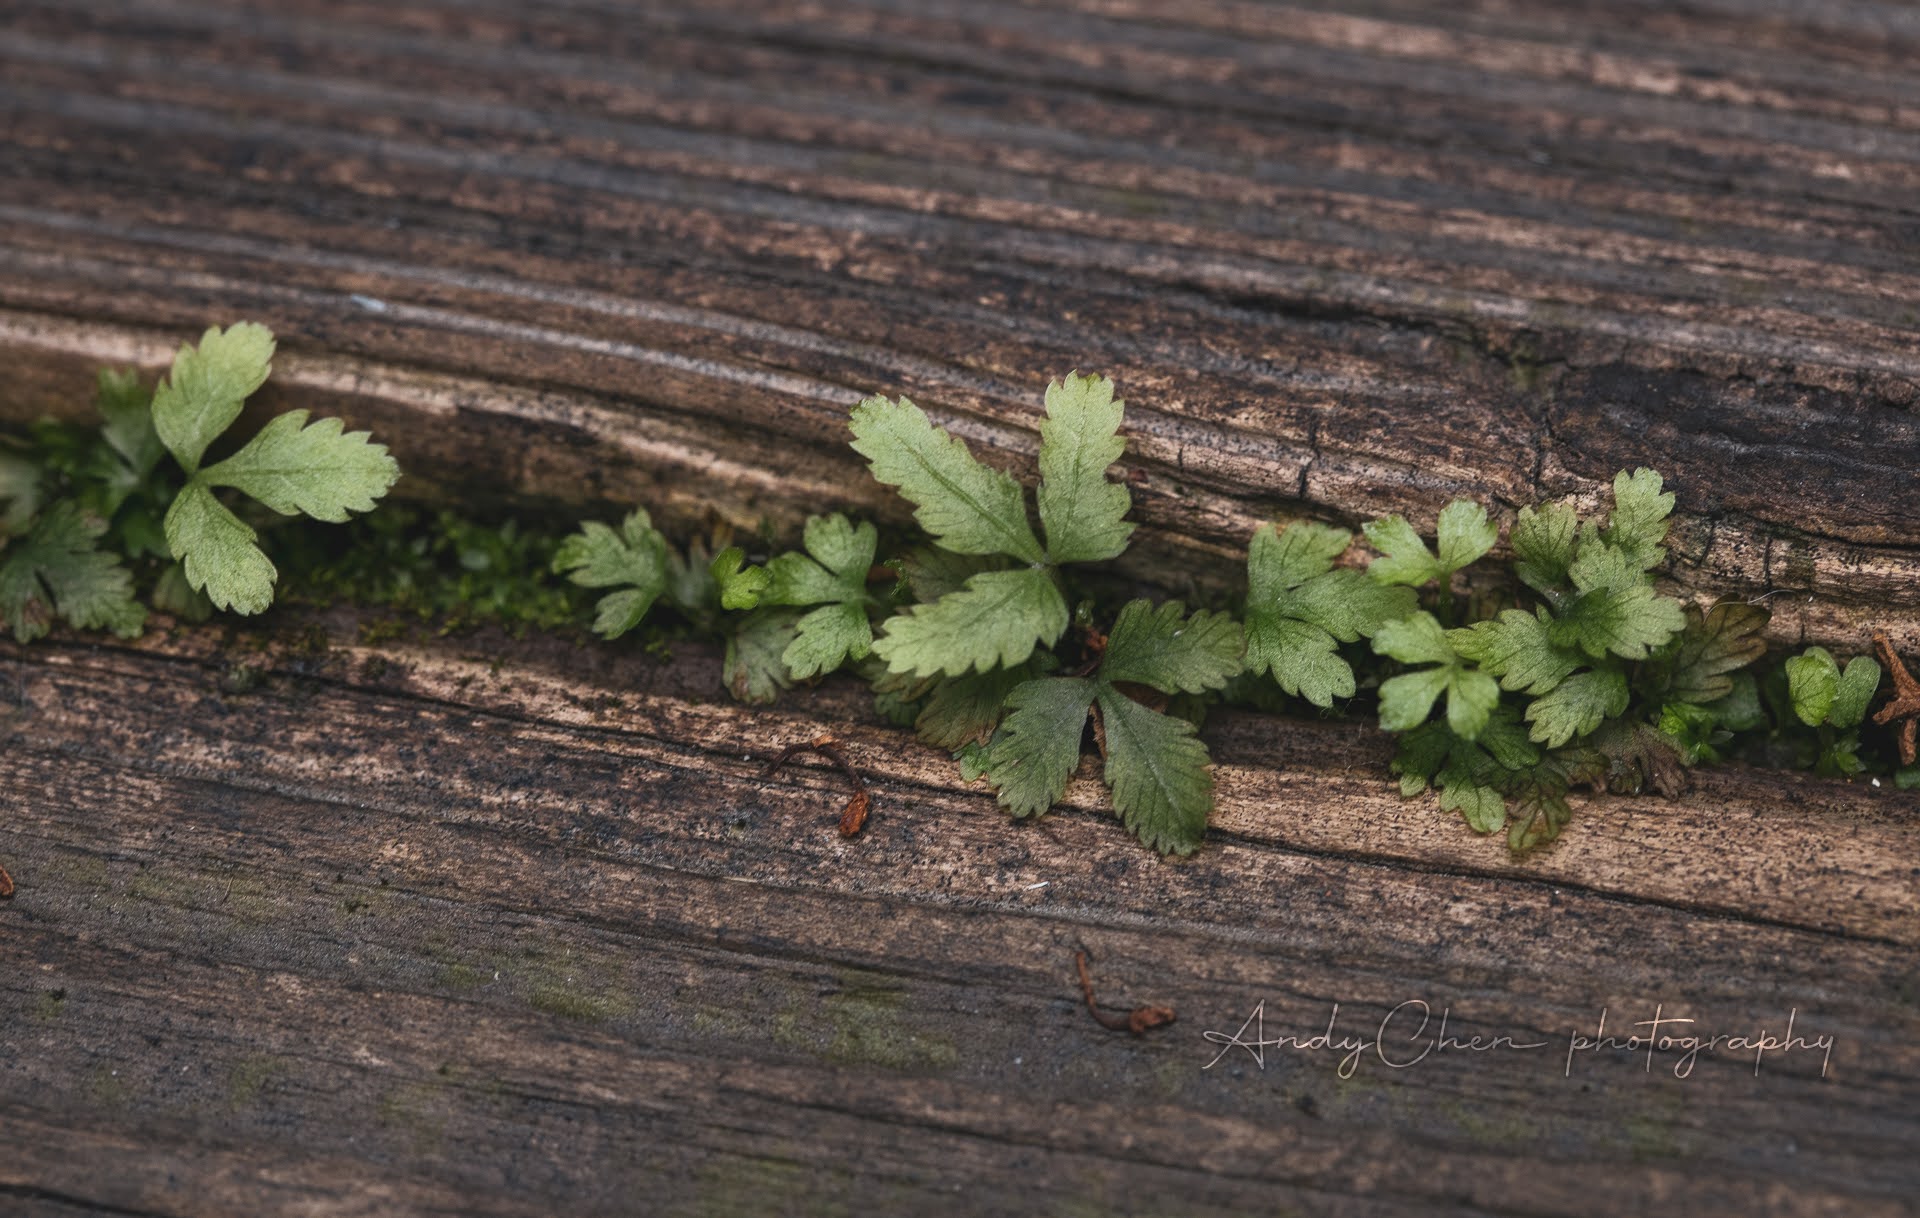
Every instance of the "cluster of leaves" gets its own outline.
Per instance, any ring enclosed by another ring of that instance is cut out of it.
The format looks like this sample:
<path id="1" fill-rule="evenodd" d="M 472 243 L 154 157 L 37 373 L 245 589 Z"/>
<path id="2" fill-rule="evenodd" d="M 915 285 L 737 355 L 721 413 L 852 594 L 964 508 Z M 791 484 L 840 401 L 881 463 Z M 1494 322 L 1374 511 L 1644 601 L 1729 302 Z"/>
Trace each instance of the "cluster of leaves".
<path id="1" fill-rule="evenodd" d="M 751 554 L 724 532 L 678 547 L 642 511 L 561 534 L 407 507 L 364 518 L 332 534 L 254 527 L 286 515 L 339 523 L 372 507 L 399 472 L 382 446 L 297 410 L 277 417 L 237 448 L 224 436 L 269 371 L 274 341 L 262 327 L 242 324 L 181 349 L 166 380 L 149 393 L 130 374 L 101 375 L 99 427 L 45 423 L 0 458 L 0 618 L 24 642 L 62 618 L 76 627 L 137 634 L 151 606 L 178 616 L 261 611 L 273 598 L 279 557 L 291 595 L 390 606 L 452 628 L 485 618 L 518 628 L 561 628 L 588 611 L 600 637 L 668 638 L 661 625 L 724 642 L 724 682 L 737 699 L 764 704 L 793 686 L 847 668 L 872 684 L 880 712 L 948 751 L 1016 817 L 1035 816 L 1063 800 L 1091 751 L 1117 817 L 1146 845 L 1173 854 L 1199 846 L 1214 799 L 1210 761 L 1199 731 L 1208 704 L 1226 699 L 1273 707 L 1297 699 L 1332 714 L 1370 705 L 1400 742 L 1393 766 L 1407 797 L 1432 792 L 1441 807 L 1522 852 L 1554 839 L 1569 821 L 1574 789 L 1679 792 L 1687 767 L 1736 755 L 1846 777 L 1886 768 L 1863 752 L 1861 725 L 1881 680 L 1880 665 L 1812 648 L 1758 674 L 1767 611 L 1736 602 L 1701 610 L 1656 590 L 1673 497 L 1650 469 L 1618 475 L 1606 514 L 1587 518 L 1565 501 L 1521 510 L 1510 534 L 1511 579 L 1464 578 L 1500 541 L 1484 507 L 1458 500 L 1439 513 L 1431 543 L 1398 515 L 1365 523 L 1363 557 L 1351 532 L 1314 522 L 1260 525 L 1248 544 L 1246 598 L 1236 607 L 1085 597 L 1077 582 L 1127 549 L 1131 493 L 1108 473 L 1124 453 L 1123 406 L 1107 379 L 1071 374 L 1047 388 L 1033 496 L 1008 472 L 985 464 L 909 399 L 868 398 L 852 411 L 853 447 L 912 507 L 926 540 L 882 564 L 878 530 L 835 513 L 808 520 L 799 550 Z M 1920 786 L 1913 766 L 1894 777 Z"/>
<path id="2" fill-rule="evenodd" d="M 96 401 L 104 422 L 97 427 L 43 422 L 15 450 L 0 452 L 0 619 L 22 643 L 45 634 L 56 618 L 80 629 L 106 629 L 127 638 L 141 633 L 150 605 L 173 615 L 199 620 L 216 608 L 256 614 L 270 605 L 278 572 L 261 548 L 257 529 L 221 499 L 221 490 L 242 497 L 244 511 L 336 522 L 372 508 L 398 478 L 398 465 L 366 432 L 344 432 L 339 419 L 310 420 L 305 409 L 276 416 L 249 440 L 210 465 L 204 458 L 236 422 L 247 398 L 268 378 L 275 342 L 266 327 L 243 322 L 225 330 L 210 328 L 198 345 L 179 349 L 167 377 L 149 393 L 131 373 L 102 372 Z M 148 587 L 146 602 L 136 592 L 137 575 Z"/>

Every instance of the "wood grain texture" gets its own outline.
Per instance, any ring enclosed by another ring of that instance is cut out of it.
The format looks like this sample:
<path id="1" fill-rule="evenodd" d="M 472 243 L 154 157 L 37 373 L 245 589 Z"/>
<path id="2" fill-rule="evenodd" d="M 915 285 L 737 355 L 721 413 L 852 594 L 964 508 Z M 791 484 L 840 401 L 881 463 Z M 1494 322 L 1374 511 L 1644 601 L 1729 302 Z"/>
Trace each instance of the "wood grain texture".
<path id="1" fill-rule="evenodd" d="M 1086 770 L 1059 813 L 1015 827 L 946 758 L 875 722 L 858 687 L 835 682 L 777 710 L 745 712 L 723 700 L 714 655 L 689 647 L 672 664 L 483 638 L 361 646 L 347 618 L 236 639 L 210 628 L 122 646 L 0 646 L 8 713 L 0 759 L 0 848 L 21 883 L 0 938 L 0 1197 L 27 1213 L 769 1213 L 1408 1213 L 1905 1214 L 1919 1186 L 1920 1086 L 1914 795 L 1728 770 L 1686 801 L 1605 800 L 1538 861 L 1521 867 L 1390 789 L 1370 732 L 1236 714 L 1212 726 L 1223 804 L 1206 850 L 1183 864 L 1159 862 L 1116 831 Z M 1410 999 L 1451 1008 L 1451 1034 L 1549 1042 L 1543 1050 L 1446 1054 L 1399 1071 L 1370 1056 L 1342 1079 L 1334 1052 L 1220 1053 L 1202 1032 L 1234 1033 L 1264 999 L 1267 1036 L 1316 1034 L 1339 1002 L 1342 1034 L 1362 1034 Z M 1565 1054 L 1571 1033 L 1655 1017 L 1655 1006 L 1718 1033 L 1831 1035 L 1831 1062 L 1819 1052 L 1703 1055 L 1685 1080 L 1670 1074 L 1678 1054 Z M 840 737 L 877 792 L 867 831 L 849 842 L 835 830 L 842 783 L 823 767 L 758 779 L 760 758 L 826 730 Z M 1101 1030 L 1078 1003 L 1072 955 L 1089 948 L 1106 1003 L 1173 1005 L 1179 1023 L 1142 1040 Z"/>
<path id="2" fill-rule="evenodd" d="M 1386 742 L 1365 727 L 1223 713 L 1207 726 L 1221 806 L 1198 857 L 1163 863 L 1113 825 L 1089 766 L 1056 813 L 1023 827 L 837 680 L 751 713 L 724 699 L 714 658 L 474 636 L 366 645 L 351 614 L 0 649 L 0 855 L 21 888 L 0 910 L 0 1212 L 30 1215 L 767 1214 L 1906 1215 L 1920 1196 L 1920 795 L 1732 768 L 1703 773 L 1690 796 L 1589 802 L 1564 840 L 1522 864 L 1386 781 Z M 1458 493 L 1511 510 L 1543 493 L 1593 497 L 1620 465 L 1658 464 L 1679 496 L 1674 588 L 1770 599 L 1775 639 L 1861 650 L 1869 622 L 1920 650 L 1919 17 L 1890 4 L 1361 0 L 1271 6 L 1227 0 L 697 0 L 422 0 L 9 0 L 0 31 L 0 425 L 81 411 L 99 363 L 156 368 L 207 324 L 254 317 L 284 340 L 262 411 L 304 405 L 372 427 L 402 458 L 408 493 L 779 527 L 830 505 L 904 521 L 845 448 L 845 412 L 864 392 L 908 392 L 997 464 L 1026 469 L 1047 376 L 1098 368 L 1129 398 L 1140 575 L 1173 589 L 1230 580 L 1260 519 L 1432 513 Z M 1548 1047 L 1439 1054 L 1406 1070 L 1315 1049 L 1219 1050 L 1262 1001 L 1267 1036 L 1367 1035 L 1406 1001 L 1449 1010 L 1449 1031 Z M 1831 1036 L 1832 1053 L 1704 1054 L 1683 1080 L 1670 1054 L 1564 1053 L 1603 1013 L 1616 1036 L 1659 1011 L 1707 1034 Z M 760 780 L 768 754 L 830 731 L 877 791 L 865 833 L 837 835 L 842 779 L 810 764 Z M 1180 1022 L 1140 1040 L 1101 1030 L 1080 1003 L 1072 961 L 1084 946 L 1107 1005 L 1169 1004 Z"/>
<path id="3" fill-rule="evenodd" d="M 1920 353 L 1915 350 L 1920 83 L 1912 14 L 1895 6 L 1454 4 L 1267 5 L 1098 1 L 561 4 L 14 0 L 0 33 L 0 347 L 26 369 L 0 391 L 5 418 L 84 409 L 85 370 L 106 357 L 153 364 L 210 321 L 254 316 L 285 336 L 282 393 L 390 431 L 417 490 L 474 488 L 793 526 L 822 502 L 900 517 L 861 477 L 843 439 L 846 409 L 866 391 L 909 392 L 996 461 L 1025 466 L 1045 379 L 1074 367 L 1113 373 L 1133 407 L 1129 465 L 1143 473 L 1139 570 L 1227 580 L 1254 524 L 1278 513 L 1352 521 L 1392 509 L 1424 521 L 1458 493 L 1511 509 L 1549 493 L 1594 497 L 1618 467 L 1658 464 L 1680 497 L 1673 581 L 1698 595 L 1772 596 L 1775 639 L 1858 648 L 1872 622 L 1920 645 Z"/>

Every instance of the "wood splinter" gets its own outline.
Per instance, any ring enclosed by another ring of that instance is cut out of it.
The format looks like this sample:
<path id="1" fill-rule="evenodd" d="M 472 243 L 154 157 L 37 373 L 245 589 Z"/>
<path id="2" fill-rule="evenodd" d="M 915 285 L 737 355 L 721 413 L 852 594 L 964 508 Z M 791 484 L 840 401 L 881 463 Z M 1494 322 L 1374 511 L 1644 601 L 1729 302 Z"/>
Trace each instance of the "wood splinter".
<path id="1" fill-rule="evenodd" d="M 870 809 L 870 792 L 863 777 L 848 762 L 838 749 L 838 742 L 829 735 L 822 735 L 810 741 L 786 746 L 761 771 L 761 778 L 770 778 L 793 757 L 810 752 L 824 757 L 848 777 L 855 789 L 844 807 L 839 823 L 839 831 L 843 837 L 852 838 L 861 832 Z"/>
<path id="2" fill-rule="evenodd" d="M 0 900 L 11 899 L 15 892 L 15 886 L 11 876 L 4 867 L 0 867 Z"/>
<path id="3" fill-rule="evenodd" d="M 1136 1036 L 1140 1036 L 1153 1029 L 1173 1024 L 1177 1017 L 1175 1011 L 1168 1007 L 1146 1006 L 1136 1008 L 1124 1015 L 1110 1014 L 1102 1011 L 1096 1001 L 1088 966 L 1089 956 L 1083 947 L 1076 954 L 1076 963 L 1081 988 L 1088 1010 L 1100 1025 L 1113 1031 L 1126 1031 Z"/>

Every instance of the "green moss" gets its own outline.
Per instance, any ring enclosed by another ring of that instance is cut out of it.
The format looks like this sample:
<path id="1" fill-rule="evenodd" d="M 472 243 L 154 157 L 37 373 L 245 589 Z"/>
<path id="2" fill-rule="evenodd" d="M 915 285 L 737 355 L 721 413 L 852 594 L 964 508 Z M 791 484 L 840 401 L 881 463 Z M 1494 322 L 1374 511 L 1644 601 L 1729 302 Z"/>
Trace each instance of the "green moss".
<path id="1" fill-rule="evenodd" d="M 791 1005 L 776 1015 L 772 1033 L 776 1044 L 845 1065 L 873 1065 L 900 1072 L 929 1073 L 949 1071 L 958 1063 L 958 1050 L 950 1037 L 914 1026 L 903 1014 L 901 992 L 852 971 L 840 975 L 844 987 L 820 1000 L 811 999 Z"/>
<path id="2" fill-rule="evenodd" d="M 407 620 L 436 623 L 443 633 L 491 622 L 513 631 L 566 629 L 581 621 L 591 600 L 583 590 L 551 572 L 551 563 L 566 530 L 544 528 L 517 518 L 491 521 L 405 503 L 385 505 L 381 510 L 336 527 L 287 527 L 270 534 L 271 556 L 282 571 L 281 598 L 319 605 L 342 601 L 394 611 L 393 621 L 363 627 L 363 641 L 373 644 L 404 632 Z"/>
<path id="3" fill-rule="evenodd" d="M 234 1063 L 228 1070 L 227 1091 L 229 1105 L 237 1111 L 254 1105 L 266 1089 L 285 1069 L 283 1063 L 272 1056 L 255 1054 L 244 1057 Z"/>

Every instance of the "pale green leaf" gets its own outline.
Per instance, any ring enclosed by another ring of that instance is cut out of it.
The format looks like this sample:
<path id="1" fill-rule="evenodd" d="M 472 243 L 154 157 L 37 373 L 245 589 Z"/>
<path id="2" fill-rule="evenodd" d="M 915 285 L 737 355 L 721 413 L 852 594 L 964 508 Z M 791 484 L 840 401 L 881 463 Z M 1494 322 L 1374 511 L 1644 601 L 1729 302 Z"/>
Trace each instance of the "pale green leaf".
<path id="1" fill-rule="evenodd" d="M 1422 611 L 1396 622 L 1387 623 L 1375 633 L 1372 644 L 1374 651 L 1405 663 L 1453 663 L 1456 657 L 1446 633 L 1432 614 Z"/>
<path id="2" fill-rule="evenodd" d="M 1038 509 L 1045 533 L 1048 559 L 1054 563 L 1103 561 L 1122 553 L 1135 526 L 1123 520 L 1132 502 L 1126 484 L 1109 480 L 1105 472 L 1124 452 L 1125 441 L 1117 434 L 1125 403 L 1113 397 L 1114 384 L 1104 377 L 1071 375 L 1049 385 L 1045 400 L 1047 417 L 1040 426 Z"/>
<path id="3" fill-rule="evenodd" d="M 240 323 L 223 331 L 216 327 L 206 330 L 197 349 L 185 345 L 176 353 L 169 376 L 157 389 L 152 402 L 153 423 L 160 439 L 189 473 L 195 472 L 207 447 L 237 419 L 245 399 L 266 381 L 276 344 L 268 328 L 254 323 Z"/>
<path id="4" fill-rule="evenodd" d="M 1124 823 L 1146 846 L 1164 853 L 1187 854 L 1200 847 L 1212 804 L 1212 780 L 1207 752 L 1190 722 L 1146 708 L 1103 683 L 1096 694 L 1106 754 L 1105 776 L 1115 809 Z"/>
<path id="5" fill-rule="evenodd" d="M 1573 738 L 1590 734 L 1605 720 L 1622 714 L 1628 705 L 1629 691 L 1625 675 L 1616 669 L 1583 671 L 1570 677 L 1528 706 L 1525 717 L 1531 726 L 1530 739 L 1556 749 Z"/>
<path id="6" fill-rule="evenodd" d="M 870 522 L 855 526 L 842 514 L 810 518 L 803 537 L 807 553 L 789 552 L 776 556 L 767 566 L 769 581 L 763 598 L 766 603 L 801 606 L 837 601 L 864 603 L 867 577 L 874 562 L 878 534 Z"/>
<path id="7" fill-rule="evenodd" d="M 621 589 L 602 598 L 596 606 L 595 632 L 608 639 L 619 637 L 638 626 L 657 599 L 667 590 L 672 573 L 666 539 L 652 527 L 646 511 L 634 510 L 617 531 L 601 522 L 584 522 L 580 531 L 562 540 L 551 565 L 555 573 L 568 575 L 575 584 L 595 588 L 612 587 Z"/>
<path id="8" fill-rule="evenodd" d="M 1379 690 L 1380 710 L 1379 721 L 1383 730 L 1394 732 L 1406 731 L 1425 723 L 1431 712 L 1433 704 L 1449 687 L 1452 669 L 1445 667 L 1435 667 L 1408 672 L 1385 680 Z"/>
<path id="9" fill-rule="evenodd" d="M 1593 542 L 1583 545 L 1569 573 L 1579 594 L 1557 618 L 1550 632 L 1557 644 L 1575 643 L 1595 659 L 1610 653 L 1626 659 L 1641 660 L 1686 628 L 1683 604 L 1674 598 L 1659 596 L 1630 555 L 1614 546 Z"/>
<path id="10" fill-rule="evenodd" d="M 1067 628 L 1070 611 L 1046 569 L 1020 568 L 985 572 L 971 577 L 963 589 L 930 604 L 917 605 L 887 621 L 884 635 L 874 643 L 874 651 L 895 672 L 957 676 L 973 668 L 984 670 L 1021 663 L 1040 645 L 1052 645 Z"/>
<path id="11" fill-rule="evenodd" d="M 1420 612 L 1404 620 L 1385 624 L 1373 637 L 1374 650 L 1405 663 L 1437 665 L 1389 678 L 1380 687 L 1380 723 L 1386 731 L 1407 731 L 1424 723 L 1434 703 L 1444 692 L 1447 698 L 1447 722 L 1452 731 L 1465 740 L 1477 738 L 1499 700 L 1499 686 L 1491 675 L 1462 666 L 1445 633 L 1430 613 Z"/>
<path id="12" fill-rule="evenodd" d="M 771 577 L 765 568 L 745 566 L 745 553 L 741 547 L 735 546 L 721 550 L 709 563 L 709 572 L 719 593 L 722 608 L 729 610 L 749 610 L 758 605 L 770 582 Z"/>
<path id="13" fill-rule="evenodd" d="M 1385 584 L 1419 586 L 1436 580 L 1445 583 L 1452 574 L 1484 555 L 1497 540 L 1497 529 L 1487 518 L 1484 507 L 1467 500 L 1453 500 L 1441 511 L 1437 526 L 1439 553 L 1437 557 L 1405 519 L 1396 515 L 1367 523 L 1362 527 L 1368 542 L 1383 555 L 1369 564 L 1368 575 Z"/>
<path id="14" fill-rule="evenodd" d="M 1141 683 L 1166 693 L 1198 692 L 1220 688 L 1241 670 L 1245 640 L 1239 623 L 1227 614 L 1200 611 L 1188 618 L 1180 601 L 1167 602 L 1157 607 L 1142 599 L 1131 601 L 1122 608 L 1111 631 L 1100 671 L 1101 680 Z"/>
<path id="15" fill-rule="evenodd" d="M 1600 536 L 1608 544 L 1622 551 L 1634 565 L 1643 570 L 1656 566 L 1664 556 L 1663 544 L 1669 527 L 1668 519 L 1675 502 L 1674 494 L 1662 492 L 1662 477 L 1651 469 L 1639 468 L 1630 475 L 1625 471 L 1618 472 L 1613 483 L 1614 511 Z"/>
<path id="16" fill-rule="evenodd" d="M 1522 507 L 1509 539 L 1516 558 L 1514 573 L 1525 583 L 1539 592 L 1566 584 L 1568 570 L 1575 558 L 1581 522 L 1572 507 L 1562 502 L 1551 502 L 1536 508 Z"/>
<path id="17" fill-rule="evenodd" d="M 872 475 L 881 483 L 897 487 L 903 497 L 915 505 L 917 522 L 945 549 L 964 554 L 1005 554 L 1033 564 L 1045 560 L 1045 553 L 1028 522 L 1023 491 L 1013 477 L 979 463 L 961 440 L 934 426 L 921 409 L 904 397 L 896 402 L 876 395 L 861 402 L 852 413 L 853 448 L 868 459 Z"/>
<path id="18" fill-rule="evenodd" d="M 1496 543 L 1498 536 L 1497 527 L 1489 521 L 1485 508 L 1481 505 L 1464 499 L 1455 499 L 1440 512 L 1437 525 L 1438 563 L 1445 575 L 1450 575 L 1484 556 Z"/>
<path id="19" fill-rule="evenodd" d="M 1550 691 L 1584 662 L 1579 654 L 1555 645 L 1548 632 L 1552 620 L 1544 609 L 1532 614 L 1511 608 L 1490 619 L 1446 633 L 1448 641 L 1460 656 L 1478 662 L 1485 671 L 1500 678 L 1503 688 L 1539 695 Z"/>
<path id="20" fill-rule="evenodd" d="M 1042 813 L 1060 799 L 1081 755 L 1081 743 L 1090 705 L 1094 699 L 1097 684 L 1084 678 L 1060 677 L 1026 681 L 1012 690 L 1005 699 L 1006 717 L 984 753 L 983 773 L 997 790 L 999 803 L 1015 816 L 1024 817 Z"/>
<path id="21" fill-rule="evenodd" d="M 1356 570 L 1336 569 L 1316 577 L 1275 598 L 1272 612 L 1322 627 L 1340 641 L 1347 642 L 1371 636 L 1388 623 L 1404 619 L 1418 609 L 1417 595 L 1411 587 L 1383 584 Z"/>
<path id="22" fill-rule="evenodd" d="M 1370 563 L 1367 574 L 1372 578 L 1386 584 L 1417 586 L 1442 578 L 1444 573 L 1438 561 L 1412 526 L 1402 517 L 1395 515 L 1364 523 L 1363 529 L 1366 539 L 1381 555 Z"/>
<path id="23" fill-rule="evenodd" d="M 219 502 L 205 484 L 195 477 L 176 496 L 165 517 L 164 528 L 170 553 L 180 561 L 190 587 L 205 593 L 216 608 L 246 614 L 262 613 L 271 603 L 277 571 L 258 546 L 255 531 Z"/>
<path id="24" fill-rule="evenodd" d="M 1411 588 L 1385 586 L 1355 571 L 1332 569 L 1331 563 L 1347 548 L 1351 534 L 1323 525 L 1297 521 L 1277 532 L 1271 524 L 1261 524 L 1250 541 L 1248 559 L 1249 594 L 1245 605 L 1248 672 L 1270 672 L 1283 689 L 1325 708 L 1336 697 L 1352 696 L 1356 685 L 1350 665 L 1336 653 L 1335 640 L 1350 642 L 1412 612 L 1418 603 Z"/>
<path id="25" fill-rule="evenodd" d="M 822 606 L 802 616 L 796 624 L 796 636 L 781 656 L 794 679 L 798 680 L 833 671 L 848 659 L 858 660 L 866 656 L 872 647 L 873 637 L 864 605 L 856 600 Z"/>
<path id="26" fill-rule="evenodd" d="M 238 452 L 200 472 L 206 485 L 234 487 L 282 515 L 300 514 L 336 524 L 348 520 L 350 512 L 369 512 L 399 477 L 399 467 L 383 445 L 373 443 L 367 431 L 343 432 L 343 421 L 333 417 L 308 423 L 308 412 L 302 408 L 275 417 Z"/>

